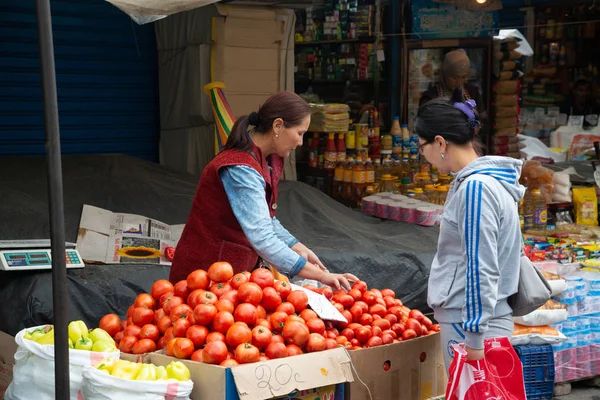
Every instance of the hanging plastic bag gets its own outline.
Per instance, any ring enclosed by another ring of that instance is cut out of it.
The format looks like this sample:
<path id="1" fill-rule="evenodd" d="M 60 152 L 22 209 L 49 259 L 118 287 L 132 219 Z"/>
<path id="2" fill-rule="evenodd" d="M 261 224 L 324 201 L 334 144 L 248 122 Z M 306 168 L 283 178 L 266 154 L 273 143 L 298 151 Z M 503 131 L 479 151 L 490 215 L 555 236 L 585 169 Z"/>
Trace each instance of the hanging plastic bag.
<path id="1" fill-rule="evenodd" d="M 463 344 L 454 345 L 454 360 L 450 367 L 448 385 L 446 391 L 446 400 L 469 400 L 492 399 L 515 400 L 526 400 L 523 370 L 521 362 L 507 338 L 485 339 L 484 344 L 485 357 L 481 360 L 475 361 L 467 361 L 467 354 Z"/>
<path id="2" fill-rule="evenodd" d="M 30 330 L 34 330 L 44 326 L 40 326 L 23 330 L 16 335 L 15 340 L 18 347 L 15 356 L 15 364 L 13 368 L 13 378 L 4 395 L 5 400 L 55 400 L 55 378 L 54 345 L 42 345 L 24 338 L 25 333 Z M 81 387 L 82 371 L 85 366 L 91 366 L 108 357 L 114 357 L 119 358 L 120 352 L 104 353 L 73 349 L 69 350 L 70 399 L 78 399 L 77 395 Z"/>
<path id="3" fill-rule="evenodd" d="M 83 369 L 83 380 L 81 386 L 81 398 L 84 400 L 163 400 L 167 399 L 174 400 L 188 400 L 193 388 L 193 384 L 192 380 L 186 381 L 167 380 L 147 381 L 129 380 L 115 377 L 100 371 L 93 367 L 89 366 Z"/>

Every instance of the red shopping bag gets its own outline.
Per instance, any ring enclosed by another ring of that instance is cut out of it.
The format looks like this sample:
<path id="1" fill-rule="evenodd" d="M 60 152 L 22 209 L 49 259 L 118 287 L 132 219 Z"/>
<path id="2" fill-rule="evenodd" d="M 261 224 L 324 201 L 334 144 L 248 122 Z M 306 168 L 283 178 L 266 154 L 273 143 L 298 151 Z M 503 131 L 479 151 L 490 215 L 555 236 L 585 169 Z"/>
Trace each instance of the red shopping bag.
<path id="1" fill-rule="evenodd" d="M 448 385 L 446 391 L 446 400 L 526 400 L 522 363 L 516 354 L 508 339 L 504 337 L 485 340 L 484 345 L 485 356 L 482 360 L 474 361 L 467 361 L 467 355 L 463 344 L 454 345 L 454 359 L 450 367 Z"/>

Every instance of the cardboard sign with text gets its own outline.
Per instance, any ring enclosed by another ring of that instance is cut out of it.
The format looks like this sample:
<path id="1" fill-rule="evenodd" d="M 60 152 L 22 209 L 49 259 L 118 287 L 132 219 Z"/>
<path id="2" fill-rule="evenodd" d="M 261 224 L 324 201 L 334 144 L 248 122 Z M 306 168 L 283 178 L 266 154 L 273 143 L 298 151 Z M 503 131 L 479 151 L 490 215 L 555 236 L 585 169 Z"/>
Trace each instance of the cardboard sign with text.
<path id="1" fill-rule="evenodd" d="M 343 322 L 348 322 L 346 318 L 342 315 L 338 309 L 336 309 L 326 297 L 318 293 L 316 293 L 310 290 L 297 285 L 291 284 L 292 290 L 300 290 L 304 291 L 307 295 L 309 300 L 309 305 L 311 309 L 315 311 L 320 318 L 324 320 L 329 320 Z"/>

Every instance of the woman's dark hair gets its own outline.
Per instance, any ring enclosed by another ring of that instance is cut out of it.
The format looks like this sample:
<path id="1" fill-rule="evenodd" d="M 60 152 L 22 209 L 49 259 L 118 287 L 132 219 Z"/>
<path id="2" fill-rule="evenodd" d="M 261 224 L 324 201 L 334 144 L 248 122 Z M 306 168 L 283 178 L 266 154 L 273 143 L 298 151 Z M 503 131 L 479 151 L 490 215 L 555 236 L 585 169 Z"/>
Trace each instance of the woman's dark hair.
<path id="1" fill-rule="evenodd" d="M 419 108 L 414 128 L 415 133 L 428 143 L 434 142 L 436 136 L 440 136 L 449 142 L 459 145 L 463 145 L 475 141 L 478 132 L 480 128 L 477 111 L 475 109 L 476 103 L 472 100 L 462 103 L 454 103 L 442 98 L 430 100 Z"/>
<path id="2" fill-rule="evenodd" d="M 246 151 L 252 149 L 252 142 L 248 132 L 250 126 L 253 126 L 253 133 L 265 134 L 271 131 L 274 121 L 278 118 L 282 119 L 285 127 L 288 128 L 299 125 L 303 119 L 310 115 L 310 107 L 308 103 L 295 93 L 288 91 L 282 91 L 266 99 L 268 100 L 259 108 L 258 112 L 253 112 L 249 115 L 240 117 L 235 123 L 229 135 L 223 150 L 237 150 Z"/>

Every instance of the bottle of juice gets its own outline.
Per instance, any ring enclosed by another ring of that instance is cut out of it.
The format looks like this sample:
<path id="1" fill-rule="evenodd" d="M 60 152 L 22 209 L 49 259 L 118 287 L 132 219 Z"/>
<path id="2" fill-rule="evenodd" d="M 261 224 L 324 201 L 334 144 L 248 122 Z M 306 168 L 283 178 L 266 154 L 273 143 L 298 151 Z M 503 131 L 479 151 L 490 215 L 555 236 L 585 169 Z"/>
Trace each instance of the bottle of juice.
<path id="1" fill-rule="evenodd" d="M 352 200 L 353 206 L 360 206 L 360 204 L 364 195 L 366 183 L 366 172 L 364 164 L 361 159 L 357 159 L 357 161 L 353 167 L 352 180 L 352 193 L 353 197 Z"/>
<path id="2" fill-rule="evenodd" d="M 547 205 L 545 199 L 542 195 L 540 189 L 534 189 L 532 192 L 532 201 L 534 214 L 533 223 L 533 229 L 536 230 L 545 231 L 547 227 Z"/>
<path id="3" fill-rule="evenodd" d="M 346 157 L 346 151 L 345 140 L 344 138 L 345 134 L 343 133 L 338 133 L 338 139 L 336 144 L 337 154 L 337 160 L 338 162 L 343 161 L 345 161 Z"/>
<path id="4" fill-rule="evenodd" d="M 375 169 L 373 164 L 370 159 L 367 159 L 366 166 L 365 164 L 366 176 L 366 181 L 365 196 L 368 196 L 373 194 L 375 189 Z"/>
<path id="5" fill-rule="evenodd" d="M 428 200 L 427 196 L 425 195 L 422 188 L 418 187 L 414 189 L 415 199 L 418 200 L 422 201 L 427 202 Z"/>
<path id="6" fill-rule="evenodd" d="M 350 205 L 352 201 L 352 184 L 353 172 L 354 160 L 351 156 L 347 162 L 346 162 L 344 170 L 343 189 L 343 194 L 344 204 Z"/>
<path id="7" fill-rule="evenodd" d="M 343 199 L 344 172 L 345 162 L 340 160 L 336 165 L 334 173 L 334 177 L 332 197 L 339 201 Z"/>
<path id="8" fill-rule="evenodd" d="M 326 145 L 324 156 L 324 169 L 331 170 L 335 169 L 338 153 L 335 143 L 335 133 L 328 133 L 328 139 Z"/>
<path id="9" fill-rule="evenodd" d="M 427 197 L 429 202 L 434 204 L 438 204 L 438 200 L 439 196 L 438 197 L 436 189 L 433 184 L 426 184 L 424 188 L 424 193 Z"/>

